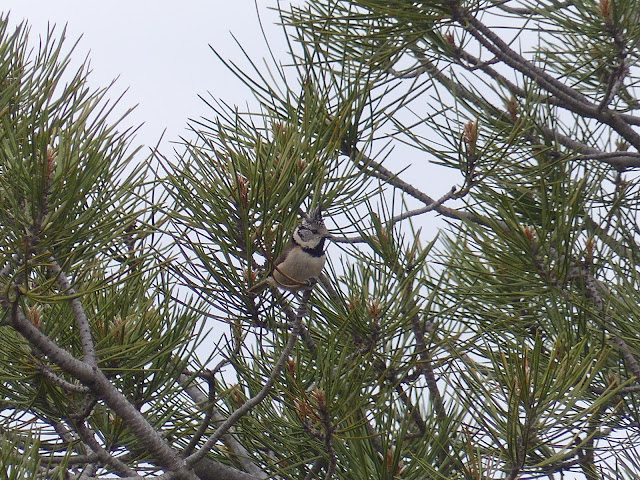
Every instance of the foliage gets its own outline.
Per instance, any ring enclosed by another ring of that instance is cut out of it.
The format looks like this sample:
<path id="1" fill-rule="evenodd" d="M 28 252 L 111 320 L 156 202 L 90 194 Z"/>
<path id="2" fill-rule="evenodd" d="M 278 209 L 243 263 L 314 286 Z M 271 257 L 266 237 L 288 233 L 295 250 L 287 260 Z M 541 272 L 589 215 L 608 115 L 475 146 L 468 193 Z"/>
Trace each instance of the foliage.
<path id="1" fill-rule="evenodd" d="M 229 61 L 215 52 L 254 96 L 256 107 L 244 111 L 212 97 L 210 117 L 191 124 L 193 135 L 173 158 L 154 151 L 155 172 L 133 165 L 129 133 L 112 128 L 104 92 L 89 92 L 84 67 L 65 86 L 61 83 L 68 59 L 52 31 L 33 58 L 27 55 L 25 26 L 9 34 L 6 19 L 1 20 L 0 173 L 4 323 L 0 359 L 3 404 L 0 440 L 20 453 L 0 457 L 12 476 L 29 468 L 43 478 L 166 473 L 168 478 L 266 478 L 415 479 L 636 478 L 640 467 L 637 399 L 640 375 L 637 169 L 640 163 L 636 90 L 640 8 L 635 0 L 588 2 L 395 2 L 325 0 L 280 8 L 289 59 Z M 316 286 L 297 295 L 273 290 L 256 297 L 247 290 L 268 273 L 302 214 L 321 207 L 332 232 L 328 266 Z M 428 183 L 424 163 L 435 175 L 458 184 Z M 432 226 L 438 216 L 446 219 L 438 234 Z"/>

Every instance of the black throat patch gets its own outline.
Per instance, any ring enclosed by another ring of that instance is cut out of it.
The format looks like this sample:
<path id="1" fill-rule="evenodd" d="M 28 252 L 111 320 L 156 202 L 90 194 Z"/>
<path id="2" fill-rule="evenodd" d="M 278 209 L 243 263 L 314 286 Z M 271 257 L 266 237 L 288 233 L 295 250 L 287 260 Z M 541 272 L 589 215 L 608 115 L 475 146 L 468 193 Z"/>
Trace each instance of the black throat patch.
<path id="1" fill-rule="evenodd" d="M 304 252 L 312 256 L 317 258 L 323 256 L 325 252 L 324 251 L 324 244 L 325 240 L 323 237 L 318 244 L 313 248 L 303 247 L 301 247 Z M 295 240 L 294 241 L 294 243 L 298 243 Z"/>

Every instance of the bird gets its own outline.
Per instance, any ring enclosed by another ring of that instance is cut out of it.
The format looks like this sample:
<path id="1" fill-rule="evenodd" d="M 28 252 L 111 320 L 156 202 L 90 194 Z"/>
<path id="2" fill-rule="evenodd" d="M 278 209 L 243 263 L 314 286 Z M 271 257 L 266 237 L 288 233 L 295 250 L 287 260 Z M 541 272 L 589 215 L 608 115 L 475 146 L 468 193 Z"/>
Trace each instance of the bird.
<path id="1" fill-rule="evenodd" d="M 325 225 L 321 214 L 319 210 L 302 220 L 294 230 L 290 240 L 282 253 L 275 261 L 268 276 L 248 290 L 249 293 L 256 295 L 260 293 L 269 286 L 296 292 L 309 287 L 311 281 L 320 275 L 326 262 L 325 240 L 331 236 Z"/>

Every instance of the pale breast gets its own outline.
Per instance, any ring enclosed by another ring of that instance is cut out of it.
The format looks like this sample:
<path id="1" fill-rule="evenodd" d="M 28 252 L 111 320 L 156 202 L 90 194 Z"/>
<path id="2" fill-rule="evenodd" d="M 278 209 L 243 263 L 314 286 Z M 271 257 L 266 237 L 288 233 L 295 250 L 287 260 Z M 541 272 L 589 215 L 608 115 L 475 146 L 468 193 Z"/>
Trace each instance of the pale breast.
<path id="1" fill-rule="evenodd" d="M 300 249 L 294 249 L 289 252 L 284 262 L 279 265 L 274 271 L 272 275 L 277 285 L 287 289 L 296 290 L 304 288 L 306 281 L 314 277 L 318 277 L 321 273 L 326 260 L 326 256 L 314 257 L 304 252 Z"/>

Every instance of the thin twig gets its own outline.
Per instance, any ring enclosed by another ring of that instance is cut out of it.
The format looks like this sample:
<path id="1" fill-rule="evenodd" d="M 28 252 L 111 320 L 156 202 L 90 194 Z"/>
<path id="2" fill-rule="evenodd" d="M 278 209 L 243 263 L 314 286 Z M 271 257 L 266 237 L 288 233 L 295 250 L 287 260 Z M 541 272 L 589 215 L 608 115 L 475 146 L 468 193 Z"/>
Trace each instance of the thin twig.
<path id="1" fill-rule="evenodd" d="M 9 275 L 10 272 L 13 265 L 13 262 L 17 262 L 17 255 L 13 255 L 12 257 L 0 271 L 0 277 L 5 278 Z"/>
<path id="2" fill-rule="evenodd" d="M 420 358 L 420 362 L 419 367 L 426 381 L 427 385 L 439 423 L 442 425 L 446 422 L 447 416 L 446 411 L 442 397 L 437 386 L 436 376 L 433 368 L 431 356 L 429 352 L 421 323 L 418 315 L 416 314 L 411 317 L 412 330 L 416 340 L 417 352 Z"/>
<path id="3" fill-rule="evenodd" d="M 351 157 L 358 168 L 363 171 L 367 171 L 367 173 L 386 182 L 425 204 L 427 207 L 433 204 L 437 204 L 435 210 L 442 215 L 453 219 L 469 221 L 486 226 L 490 226 L 491 222 L 485 218 L 469 212 L 449 208 L 442 205 L 438 205 L 436 200 L 431 197 L 410 184 L 402 180 L 395 174 L 354 147 L 348 147 L 343 149 L 343 153 Z"/>
<path id="4" fill-rule="evenodd" d="M 621 332 L 617 328 L 613 320 L 605 311 L 605 302 L 602 295 L 610 293 L 606 287 L 592 276 L 587 265 L 582 264 L 580 265 L 575 265 L 567 276 L 568 280 L 575 280 L 580 279 L 584 286 L 585 292 L 585 296 L 597 310 L 601 317 L 602 326 L 612 335 L 612 344 L 617 347 L 623 358 L 627 367 L 633 375 L 636 383 L 640 384 L 640 364 L 624 339 Z M 566 300 L 573 303 L 572 295 L 565 287 L 565 286 L 549 269 L 544 266 L 543 259 L 537 255 L 537 245 L 536 240 L 532 240 L 531 245 L 533 249 L 535 264 L 536 264 L 539 275 L 553 286 L 557 288 Z"/>
<path id="5" fill-rule="evenodd" d="M 81 473 L 77 476 L 77 480 L 91 480 L 96 477 L 93 477 L 97 469 L 97 465 L 95 463 L 91 463 L 85 467 Z M 128 478 L 133 478 L 131 477 L 125 477 Z M 135 478 L 140 478 L 138 477 L 132 477 Z"/>
<path id="6" fill-rule="evenodd" d="M 110 467 L 122 476 L 128 476 L 138 478 L 142 478 L 136 472 L 118 459 L 114 457 L 95 440 L 94 433 L 88 428 L 84 422 L 79 422 L 76 426 L 76 430 L 80 436 L 81 440 L 97 455 L 99 460 Z"/>
<path id="7" fill-rule="evenodd" d="M 249 453 L 243 445 L 230 433 L 226 433 L 220 438 L 224 444 L 238 459 L 246 471 L 257 479 L 265 479 L 268 475 L 251 460 Z M 207 404 L 209 400 L 197 385 L 193 383 L 190 375 L 185 372 L 178 377 L 178 382 L 193 401 L 197 405 L 201 407 Z M 226 419 L 215 409 L 211 420 L 215 423 L 224 421 Z"/>
<path id="8" fill-rule="evenodd" d="M 58 375 L 49 367 L 40 363 L 36 366 L 42 375 L 53 383 L 59 386 L 68 392 L 83 393 L 83 394 L 90 393 L 91 389 L 85 386 L 72 383 L 66 380 Z"/>
<path id="9" fill-rule="evenodd" d="M 218 363 L 214 368 L 207 373 L 208 377 L 214 378 L 220 370 L 231 362 L 232 358 L 236 357 L 239 353 L 243 345 L 242 341 L 241 341 L 235 335 L 231 338 L 234 343 L 234 347 L 230 354 L 231 355 L 226 356 L 221 360 Z"/>
<path id="10" fill-rule="evenodd" d="M 530 62 L 514 50 L 494 32 L 474 16 L 460 8 L 456 8 L 454 14 L 455 20 L 481 44 L 486 48 L 496 57 L 509 66 L 538 82 L 546 90 L 563 100 L 567 106 L 579 113 L 592 117 L 597 114 L 597 107 L 584 95 L 561 82 L 545 71 Z"/>
<path id="11" fill-rule="evenodd" d="M 506 88 L 515 96 L 522 98 L 529 98 L 528 92 L 511 81 L 490 66 L 493 62 L 481 62 L 478 58 L 458 46 L 455 51 L 457 56 L 469 63 L 457 62 L 462 67 L 470 71 L 477 69 L 481 70 L 498 83 Z M 618 82 L 610 85 L 608 93 L 598 107 L 600 111 L 609 104 L 622 86 L 622 82 L 624 75 L 618 77 Z M 535 101 L 540 104 L 547 104 L 557 106 L 562 108 L 566 108 L 562 101 L 557 97 L 553 95 L 546 95 L 540 98 L 536 98 Z M 624 122 L 635 125 L 640 125 L 640 118 L 626 114 L 619 114 L 620 117 Z"/>
<path id="12" fill-rule="evenodd" d="M 97 461 L 98 457 L 96 453 L 92 453 L 87 455 L 83 455 L 67 456 L 68 455 L 55 456 L 46 458 L 46 462 L 53 464 L 58 464 L 63 463 L 66 465 L 78 465 L 92 463 Z"/>
<path id="13" fill-rule="evenodd" d="M 586 153 L 581 155 L 576 158 L 578 160 L 584 160 L 589 159 L 600 160 L 611 165 L 620 170 L 624 170 L 630 168 L 635 168 L 640 167 L 640 153 L 634 152 L 615 151 L 613 152 Z"/>
<path id="14" fill-rule="evenodd" d="M 390 228 L 397 223 L 403 220 L 419 215 L 435 210 L 442 206 L 445 202 L 453 198 L 457 198 L 456 191 L 456 187 L 451 187 L 453 188 L 439 199 L 423 207 L 405 212 L 394 217 L 387 222 L 387 228 Z M 367 241 L 364 237 L 361 236 L 351 237 L 330 236 L 329 239 L 337 243 L 348 243 L 352 244 L 357 243 L 363 243 Z"/>
<path id="15" fill-rule="evenodd" d="M 627 366 L 635 378 L 635 382 L 640 384 L 640 364 L 624 339 L 622 334 L 617 328 L 612 318 L 605 313 L 605 303 L 601 293 L 608 293 L 605 287 L 593 277 L 586 266 L 581 269 L 586 296 L 593 304 L 601 314 L 604 326 L 610 333 L 613 337 L 612 343 L 618 348 Z"/>
<path id="16" fill-rule="evenodd" d="M 189 443 L 182 453 L 183 456 L 189 456 L 193 451 L 206 431 L 209 427 L 215 411 L 215 379 L 213 375 L 207 375 L 208 379 L 208 385 L 209 395 L 204 404 L 198 404 L 200 408 L 206 408 L 205 415 L 196 432 L 189 441 Z"/>
<path id="17" fill-rule="evenodd" d="M 629 74 L 629 64 L 627 60 L 628 53 L 625 39 L 621 30 L 613 25 L 610 20 L 608 22 L 605 18 L 606 31 L 610 34 L 614 44 L 617 49 L 617 56 L 619 60 L 619 64 L 613 69 L 607 85 L 607 90 L 601 102 L 598 107 L 601 110 L 605 110 L 613 100 L 619 93 L 625 79 Z"/>
<path id="18" fill-rule="evenodd" d="M 188 466 L 192 466 L 204 457 L 206 454 L 223 435 L 243 416 L 264 400 L 270 391 L 275 381 L 275 379 L 280 373 L 295 345 L 302 323 L 302 319 L 306 312 L 312 289 L 310 287 L 304 291 L 297 316 L 292 326 L 289 338 L 278 360 L 272 370 L 270 375 L 262 389 L 253 397 L 249 399 L 240 407 L 233 412 L 216 430 L 199 450 L 187 457 L 185 461 Z"/>
<path id="19" fill-rule="evenodd" d="M 629 72 L 629 68 L 625 59 L 623 59 L 618 67 L 613 72 L 607 86 L 607 90 L 601 102 L 597 107 L 601 110 L 605 110 L 613 100 L 619 93 L 620 90 L 623 86 L 624 80 Z"/>
<path id="20" fill-rule="evenodd" d="M 423 66 L 418 66 L 420 67 L 415 67 L 411 68 L 404 72 L 398 71 L 390 67 L 386 71 L 395 78 L 402 79 L 407 79 L 416 78 L 425 73 L 429 70 Z"/>
<path id="21" fill-rule="evenodd" d="M 322 394 L 317 396 L 318 405 L 318 409 L 324 428 L 323 440 L 326 452 L 329 458 L 329 462 L 327 466 L 327 472 L 326 470 L 325 480 L 330 480 L 334 475 L 337 465 L 337 457 L 332 442 L 334 428 L 332 424 L 324 392 Z"/>
<path id="22" fill-rule="evenodd" d="M 279 308 L 286 316 L 288 321 L 288 325 L 293 325 L 296 320 L 296 314 L 286 300 L 283 294 L 277 290 L 273 290 L 273 294 Z M 311 354 L 315 356 L 316 350 L 316 345 L 303 322 L 300 327 L 300 336 L 302 340 Z M 326 281 L 328 283 L 328 279 L 322 273 L 320 280 L 324 286 Z"/>
<path id="23" fill-rule="evenodd" d="M 427 427 L 425 422 L 423 418 L 421 417 L 419 408 L 415 405 L 413 403 L 405 391 L 400 384 L 396 384 L 395 389 L 398 394 L 400 399 L 407 409 L 412 420 L 418 428 L 420 432 L 421 436 L 425 436 L 427 432 Z"/>
<path id="24" fill-rule="evenodd" d="M 326 467 L 327 462 L 325 458 L 321 457 L 315 460 L 311 468 L 303 480 L 312 480 L 318 478 L 318 474 L 322 469 Z"/>

